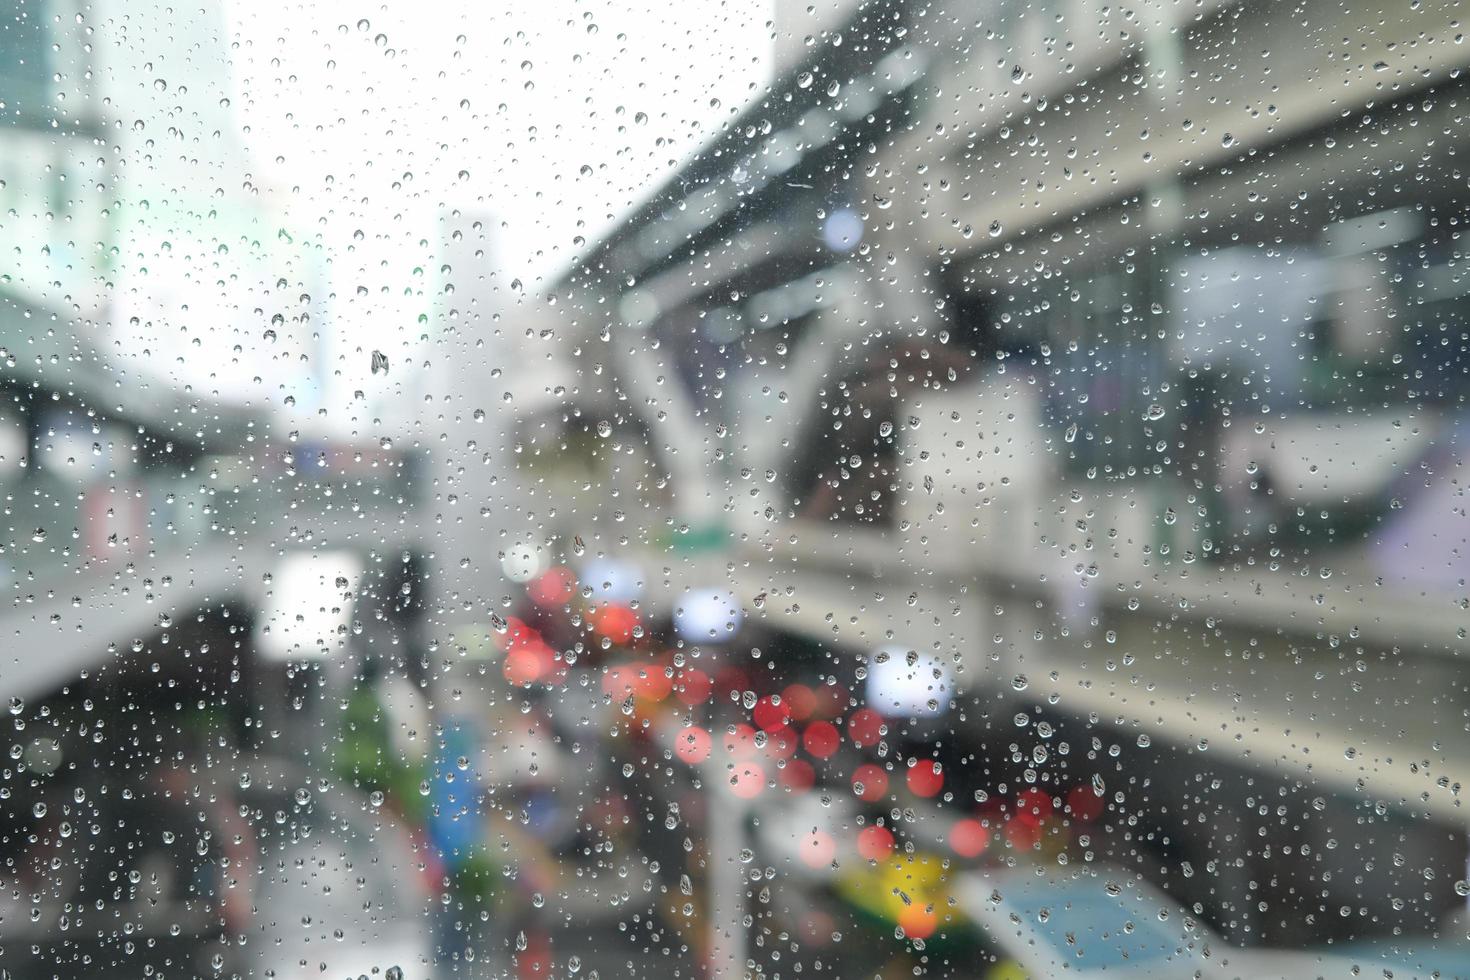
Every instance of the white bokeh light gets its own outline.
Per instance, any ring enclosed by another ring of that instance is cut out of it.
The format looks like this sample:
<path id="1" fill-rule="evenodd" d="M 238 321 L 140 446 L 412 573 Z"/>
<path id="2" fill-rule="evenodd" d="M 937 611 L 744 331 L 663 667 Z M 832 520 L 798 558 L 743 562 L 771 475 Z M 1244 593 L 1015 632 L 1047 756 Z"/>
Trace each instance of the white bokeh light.
<path id="1" fill-rule="evenodd" d="M 695 642 L 725 641 L 733 638 L 742 625 L 744 616 L 739 603 L 733 593 L 718 589 L 705 588 L 692 591 L 681 599 L 674 615 L 674 624 L 677 634 L 686 641 Z"/>
<path id="2" fill-rule="evenodd" d="M 946 712 L 953 693 L 952 669 L 939 654 L 921 653 L 896 646 L 881 648 L 869 661 L 866 683 L 866 700 L 869 707 L 888 717 L 933 717 Z"/>

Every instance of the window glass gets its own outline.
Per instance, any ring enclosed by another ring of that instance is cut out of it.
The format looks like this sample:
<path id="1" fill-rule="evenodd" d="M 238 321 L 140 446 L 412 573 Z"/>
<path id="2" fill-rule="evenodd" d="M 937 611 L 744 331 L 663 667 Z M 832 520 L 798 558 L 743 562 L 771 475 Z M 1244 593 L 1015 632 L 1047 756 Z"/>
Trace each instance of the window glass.
<path id="1" fill-rule="evenodd" d="M 11 0 L 0 22 L 0 718 L 0 978 L 667 978 L 1470 977 L 1470 517 L 1470 310 L 1464 13 L 1450 0 L 1222 0 L 1118 6 L 1105 0 L 732 0 L 718 4 L 216 0 Z"/>

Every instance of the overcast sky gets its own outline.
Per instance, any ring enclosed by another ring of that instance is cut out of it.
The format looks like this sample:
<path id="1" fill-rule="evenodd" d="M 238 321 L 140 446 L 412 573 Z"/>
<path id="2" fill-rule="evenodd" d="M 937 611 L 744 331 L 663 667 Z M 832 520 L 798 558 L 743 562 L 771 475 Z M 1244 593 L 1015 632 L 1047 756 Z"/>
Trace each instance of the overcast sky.
<path id="1" fill-rule="evenodd" d="M 269 216 L 244 216 L 324 246 L 283 274 L 270 269 L 236 277 L 234 299 L 215 295 L 219 257 L 203 244 L 154 256 L 153 291 L 167 293 L 178 283 L 196 283 L 187 318 L 217 322 L 185 356 L 176 356 L 168 338 L 186 334 L 152 310 L 135 344 L 174 379 L 281 406 L 294 391 L 286 415 L 360 433 L 372 417 L 409 414 L 425 379 L 420 338 L 433 332 L 434 298 L 439 292 L 439 217 L 447 206 L 487 219 L 492 228 L 492 276 L 503 291 L 517 280 L 533 296 L 642 201 L 768 83 L 772 58 L 769 0 L 711 0 L 685 5 L 653 0 L 515 0 L 503 6 L 423 0 L 379 4 L 226 0 L 222 28 L 229 51 L 202 91 L 208 53 L 180 52 L 196 77 L 196 97 L 216 113 L 213 87 L 224 85 L 241 168 Z M 314 296 L 311 325 L 327 324 L 323 339 L 293 346 L 251 322 L 250 312 L 282 277 Z M 326 306 L 299 273 L 321 256 L 332 298 Z M 388 379 L 369 375 L 373 350 L 382 350 L 395 367 Z"/>
<path id="2" fill-rule="evenodd" d="M 658 0 L 513 0 L 509 4 L 400 2 L 377 5 L 239 0 L 229 6 L 229 26 L 240 46 L 232 54 L 239 117 L 254 164 L 279 185 L 299 186 L 302 202 L 331 216 L 332 231 L 350 235 L 357 222 L 398 223 L 409 237 L 443 202 L 496 215 L 504 224 L 506 271 L 532 286 L 537 276 L 555 276 L 578 248 L 576 238 L 594 242 L 766 84 L 771 60 L 770 0 L 704 0 L 680 5 Z"/>
<path id="3" fill-rule="evenodd" d="M 381 414 L 403 413 L 423 383 L 421 338 L 434 332 L 435 299 L 442 289 L 439 218 L 450 207 L 487 220 L 492 286 L 534 295 L 642 201 L 769 83 L 772 55 L 770 0 L 707 0 L 685 5 L 653 0 L 514 0 L 502 6 L 423 0 L 377 4 L 282 0 L 222 0 L 223 8 L 122 7 L 109 22 L 108 70 L 117 111 L 137 120 L 125 130 L 130 151 L 123 172 L 130 209 L 113 312 L 118 355 L 145 375 L 282 410 L 293 421 L 319 420 L 344 433 Z M 394 368 L 386 378 L 370 374 L 373 350 L 383 351 Z"/>

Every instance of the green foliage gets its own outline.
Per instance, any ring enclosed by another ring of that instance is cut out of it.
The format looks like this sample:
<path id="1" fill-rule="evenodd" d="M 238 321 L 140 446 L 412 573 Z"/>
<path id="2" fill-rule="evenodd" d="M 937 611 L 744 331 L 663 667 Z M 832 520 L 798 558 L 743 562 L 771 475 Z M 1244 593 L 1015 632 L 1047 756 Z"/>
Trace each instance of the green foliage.
<path id="1" fill-rule="evenodd" d="M 501 875 L 500 866 L 482 851 L 478 849 L 462 859 L 453 876 L 453 886 L 461 900 L 489 904 L 500 891 Z"/>
<path id="2" fill-rule="evenodd" d="M 365 792 L 380 791 L 405 819 L 420 826 L 427 816 L 427 803 L 418 789 L 423 774 L 418 766 L 407 763 L 393 751 L 387 722 L 374 685 L 364 682 L 355 689 L 342 715 L 342 727 L 333 761 L 334 770 L 340 780 Z"/>

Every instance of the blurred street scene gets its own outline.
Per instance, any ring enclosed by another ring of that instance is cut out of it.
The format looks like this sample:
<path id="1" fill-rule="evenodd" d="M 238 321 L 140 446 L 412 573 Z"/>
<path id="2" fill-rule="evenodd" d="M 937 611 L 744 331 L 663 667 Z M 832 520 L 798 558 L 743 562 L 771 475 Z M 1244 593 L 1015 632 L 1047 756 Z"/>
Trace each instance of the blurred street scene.
<path id="1" fill-rule="evenodd" d="M 0 585 L 0 697 L 10 710 L 0 794 L 0 978 L 645 978 L 1470 977 L 1470 670 L 1464 663 L 1470 626 L 1470 277 L 1466 274 L 1468 47 L 1458 3 L 1040 0 L 753 0 L 672 8 L 632 2 L 480 5 L 11 0 L 0 14 Z"/>

